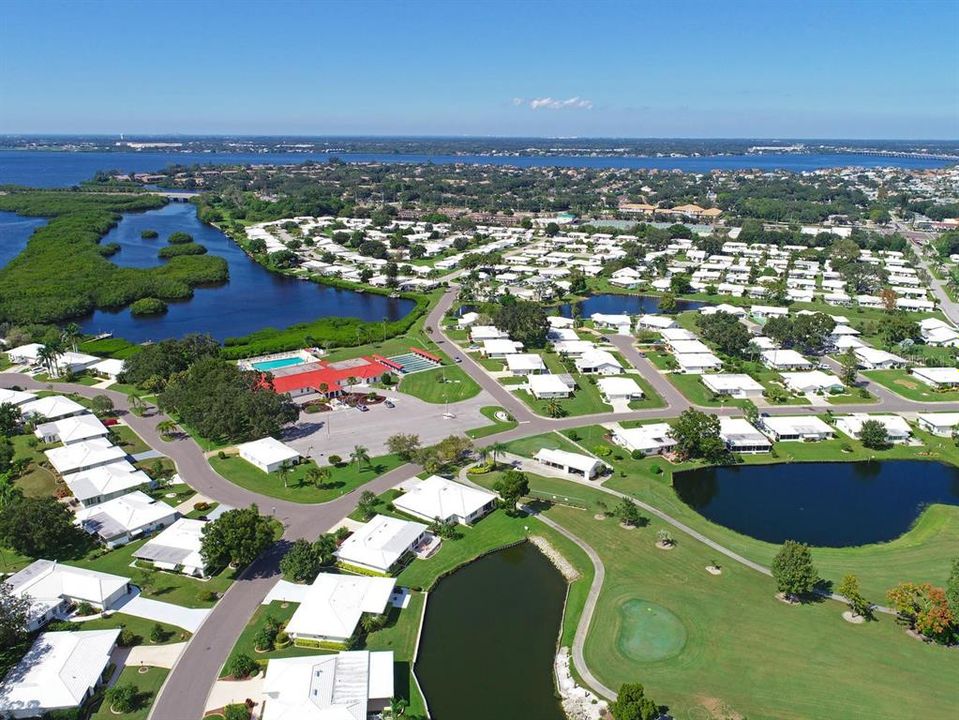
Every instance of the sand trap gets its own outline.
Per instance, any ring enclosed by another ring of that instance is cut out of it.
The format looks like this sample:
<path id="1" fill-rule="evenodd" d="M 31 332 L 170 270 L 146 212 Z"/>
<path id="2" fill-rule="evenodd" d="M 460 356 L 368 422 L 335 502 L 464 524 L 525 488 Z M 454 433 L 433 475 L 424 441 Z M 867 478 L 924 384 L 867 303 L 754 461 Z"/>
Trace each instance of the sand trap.
<path id="1" fill-rule="evenodd" d="M 865 617 L 854 614 L 852 611 L 848 610 L 842 613 L 843 619 L 848 622 L 854 624 L 861 624 L 865 622 Z"/>
<path id="2" fill-rule="evenodd" d="M 717 576 L 722 574 L 722 569 L 716 566 L 710 565 L 705 568 L 707 572 L 713 575 Z"/>

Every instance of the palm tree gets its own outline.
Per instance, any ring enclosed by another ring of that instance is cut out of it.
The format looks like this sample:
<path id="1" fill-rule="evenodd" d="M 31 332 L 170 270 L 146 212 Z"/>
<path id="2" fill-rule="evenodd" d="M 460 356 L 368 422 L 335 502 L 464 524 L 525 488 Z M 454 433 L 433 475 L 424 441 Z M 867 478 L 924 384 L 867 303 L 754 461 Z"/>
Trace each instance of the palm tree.
<path id="1" fill-rule="evenodd" d="M 492 459 L 494 466 L 496 463 L 498 458 L 506 452 L 506 444 L 502 442 L 494 442 L 489 445 L 487 449 Z"/>
<path id="2" fill-rule="evenodd" d="M 57 360 L 62 353 L 57 343 L 50 343 L 40 347 L 37 352 L 37 358 L 46 370 L 49 375 L 55 375 L 54 369 L 57 364 Z"/>
<path id="3" fill-rule="evenodd" d="M 371 465 L 371 461 L 368 449 L 360 445 L 356 445 L 350 455 L 350 458 L 352 462 L 356 463 L 358 469 L 361 464 Z"/>
<path id="4" fill-rule="evenodd" d="M 175 422 L 169 419 L 160 422 L 156 426 L 157 431 L 160 433 L 164 440 L 170 440 L 177 430 L 177 426 Z"/>
<path id="5" fill-rule="evenodd" d="M 314 466 L 308 470 L 306 475 L 308 480 L 316 487 L 319 488 L 323 487 L 332 475 L 332 471 L 330 467 L 324 467 Z"/>
<path id="6" fill-rule="evenodd" d="M 82 335 L 80 326 L 76 323 L 70 323 L 64 327 L 61 334 L 61 338 L 63 342 L 71 347 L 74 352 L 77 352 L 77 344 Z"/>
<path id="7" fill-rule="evenodd" d="M 546 408 L 547 414 L 552 418 L 558 418 L 563 416 L 565 412 L 562 406 L 555 400 L 551 400 L 547 403 Z"/>
<path id="8" fill-rule="evenodd" d="M 127 399 L 132 413 L 138 416 L 142 411 L 144 407 L 144 402 L 140 396 L 134 392 L 128 394 Z"/>
<path id="9" fill-rule="evenodd" d="M 288 460 L 284 460 L 278 468 L 277 472 L 283 481 L 284 488 L 288 488 L 288 479 L 293 467 L 292 463 Z"/>

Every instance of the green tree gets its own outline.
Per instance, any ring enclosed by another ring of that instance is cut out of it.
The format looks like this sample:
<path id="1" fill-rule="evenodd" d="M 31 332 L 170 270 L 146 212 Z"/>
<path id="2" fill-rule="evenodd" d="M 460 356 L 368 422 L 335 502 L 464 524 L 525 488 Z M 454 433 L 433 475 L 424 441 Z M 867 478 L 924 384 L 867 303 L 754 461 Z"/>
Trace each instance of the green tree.
<path id="1" fill-rule="evenodd" d="M 634 527 L 640 524 L 642 517 L 636 504 L 632 499 L 624 497 L 620 501 L 615 508 L 614 512 L 616 516 L 623 524 Z"/>
<path id="2" fill-rule="evenodd" d="M 676 452 L 684 460 L 701 458 L 711 462 L 722 462 L 729 456 L 724 442 L 720 436 L 720 424 L 718 416 L 705 413 L 691 408 L 684 411 L 677 419 L 670 432 L 671 437 L 676 440 Z"/>
<path id="3" fill-rule="evenodd" d="M 862 423 L 859 435 L 859 439 L 862 443 L 864 447 L 876 450 L 881 450 L 886 449 L 889 445 L 888 433 L 884 424 L 877 420 L 867 420 Z"/>
<path id="4" fill-rule="evenodd" d="M 415 456 L 420 449 L 420 443 L 419 436 L 414 434 L 406 434 L 400 433 L 390 436 L 387 440 L 387 447 L 391 453 L 398 455 L 404 460 L 409 461 Z"/>
<path id="5" fill-rule="evenodd" d="M 858 616 L 866 617 L 870 614 L 871 608 L 871 604 L 864 597 L 861 592 L 858 577 L 853 574 L 848 574 L 843 577 L 837 588 L 837 593 L 845 597 L 852 613 Z"/>
<path id="6" fill-rule="evenodd" d="M 112 399 L 105 395 L 100 394 L 95 396 L 91 400 L 91 409 L 96 415 L 101 417 L 112 413 L 115 408 Z"/>
<path id="7" fill-rule="evenodd" d="M 667 291 L 659 298 L 658 307 L 659 311 L 668 314 L 674 313 L 678 308 L 678 303 L 675 295 L 672 291 Z"/>
<path id="8" fill-rule="evenodd" d="M 810 551 L 807 545 L 791 540 L 786 540 L 774 559 L 771 568 L 772 573 L 777 585 L 777 589 L 789 598 L 794 598 L 808 594 L 819 580 L 818 574 L 813 564 Z"/>
<path id="9" fill-rule="evenodd" d="M 656 720 L 661 714 L 660 709 L 652 699 L 646 696 L 643 685 L 639 683 L 625 683 L 621 687 L 614 702 L 608 706 L 614 720 Z"/>
<path id="10" fill-rule="evenodd" d="M 259 514 L 258 507 L 254 504 L 247 508 L 229 510 L 213 521 L 205 524 L 202 529 L 201 555 L 207 568 L 220 568 L 230 564 L 240 567 L 248 565 L 273 543 L 273 529 L 270 519 Z"/>
<path id="11" fill-rule="evenodd" d="M 232 703 L 224 707 L 224 720 L 250 720 L 250 712 L 246 705 L 242 703 Z"/>
<path id="12" fill-rule="evenodd" d="M 15 453 L 15 449 L 11 440 L 4 436 L 0 436 L 0 473 L 6 473 L 12 470 L 13 460 Z"/>
<path id="13" fill-rule="evenodd" d="M 373 491 L 364 491 L 360 497 L 357 505 L 357 509 L 363 518 L 367 520 L 373 517 L 376 513 L 377 508 L 379 504 L 379 500 Z"/>
<path id="14" fill-rule="evenodd" d="M 357 469 L 364 465 L 368 467 L 371 465 L 371 458 L 368 450 L 366 447 L 359 445 L 355 445 L 350 455 L 350 461 L 356 465 Z"/>
<path id="15" fill-rule="evenodd" d="M 280 569 L 286 579 L 293 582 L 304 583 L 312 582 L 320 571 L 320 562 L 313 545 L 309 541 L 302 539 L 297 539 L 280 561 Z"/>
<path id="16" fill-rule="evenodd" d="M 528 479 L 525 473 L 515 469 L 510 469 L 505 472 L 502 478 L 493 485 L 493 490 L 499 494 L 505 506 L 509 512 L 514 512 L 516 504 L 519 499 L 529 494 L 529 486 Z"/>
<path id="17" fill-rule="evenodd" d="M 0 584 L 0 648 L 6 649 L 15 647 L 27 637 L 27 625 L 32 601 L 30 597 L 14 595 L 6 582 Z"/>
<path id="18" fill-rule="evenodd" d="M 237 679 L 243 679 L 249 677 L 259 670 L 259 666 L 255 660 L 246 653 L 239 653 L 228 662 L 226 669 L 228 674 Z"/>
<path id="19" fill-rule="evenodd" d="M 332 476 L 332 469 L 329 467 L 321 467 L 314 465 L 307 470 L 306 477 L 316 488 L 323 488 Z"/>
<path id="20" fill-rule="evenodd" d="M 540 303 L 529 301 L 516 301 L 498 305 L 492 314 L 492 319 L 495 326 L 507 333 L 512 340 L 523 343 L 524 349 L 541 348 L 545 346 L 549 327 L 545 308 Z"/>
<path id="21" fill-rule="evenodd" d="M 949 577 L 946 588 L 946 594 L 948 606 L 955 617 L 959 619 L 959 556 L 953 560 Z"/>
<path id="22" fill-rule="evenodd" d="M 159 623 L 154 623 L 151 629 L 150 638 L 151 642 L 156 643 L 162 643 L 168 638 L 168 631 Z"/>
<path id="23" fill-rule="evenodd" d="M 844 385 L 851 387 L 855 385 L 858 372 L 858 359 L 851 347 L 845 350 L 839 357 L 839 362 L 841 367 L 840 378 Z"/>
<path id="24" fill-rule="evenodd" d="M 288 488 L 288 483 L 289 477 L 293 469 L 293 463 L 288 460 L 283 460 L 277 469 L 277 473 L 283 482 L 284 488 Z"/>
<path id="25" fill-rule="evenodd" d="M 110 709 L 122 713 L 130 713 L 136 710 L 140 703 L 140 694 L 138 688 L 132 683 L 125 683 L 113 686 L 106 691 L 105 697 Z"/>
<path id="26" fill-rule="evenodd" d="M 20 496 L 13 499 L 0 510 L 0 543 L 15 550 L 20 554 L 36 558 L 58 558 L 69 557 L 89 545 L 89 538 L 84 531 L 74 524 L 74 516 L 68 507 L 51 497 L 33 498 Z"/>

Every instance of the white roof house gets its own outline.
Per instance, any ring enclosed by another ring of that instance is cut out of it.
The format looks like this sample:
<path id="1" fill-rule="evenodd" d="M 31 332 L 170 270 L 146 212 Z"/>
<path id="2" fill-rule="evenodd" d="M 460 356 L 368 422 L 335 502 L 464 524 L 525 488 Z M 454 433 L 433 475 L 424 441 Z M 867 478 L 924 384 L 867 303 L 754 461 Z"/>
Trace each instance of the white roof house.
<path id="1" fill-rule="evenodd" d="M 141 491 L 137 490 L 99 504 L 77 510 L 76 521 L 84 530 L 99 537 L 102 542 L 111 548 L 123 545 L 137 538 L 172 524 L 177 517 L 177 513 L 173 507 L 159 500 L 154 500 Z"/>
<path id="2" fill-rule="evenodd" d="M 36 630 L 55 617 L 59 610 L 74 602 L 85 602 L 102 609 L 109 609 L 118 600 L 130 593 L 129 578 L 93 570 L 66 565 L 40 558 L 5 580 L 12 594 L 18 597 L 28 596 L 32 601 L 28 616 L 28 630 Z"/>
<path id="3" fill-rule="evenodd" d="M 61 710 L 77 708 L 94 693 L 109 662 L 121 629 L 50 632 L 39 636 L 26 654 L 4 679 L 0 693 L 0 716 L 15 718 L 30 718 Z"/>
<path id="4" fill-rule="evenodd" d="M 959 426 L 959 413 L 942 412 L 940 413 L 918 413 L 918 423 L 921 428 L 935 435 L 947 437 L 952 435 L 956 427 Z"/>
<path id="5" fill-rule="evenodd" d="M 24 403 L 20 407 L 24 418 L 39 417 L 51 421 L 70 416 L 86 413 L 88 409 L 69 398 L 61 396 L 48 396 Z"/>
<path id="6" fill-rule="evenodd" d="M 623 369 L 621 364 L 609 351 L 595 349 L 582 354 L 573 361 L 579 373 L 590 374 L 615 375 L 621 373 Z"/>
<path id="7" fill-rule="evenodd" d="M 352 651 L 335 654 L 273 659 L 269 661 L 261 689 L 266 697 L 261 720 L 365 720 L 371 711 L 381 712 L 388 706 L 394 694 L 393 651 Z"/>
<path id="8" fill-rule="evenodd" d="M 475 312 L 467 312 L 457 318 L 457 324 L 459 328 L 465 328 L 475 323 L 480 318 L 479 314 Z"/>
<path id="9" fill-rule="evenodd" d="M 123 495 L 134 489 L 151 483 L 151 478 L 126 460 L 119 461 L 66 475 L 64 479 L 73 494 L 83 507 L 88 507 Z"/>
<path id="10" fill-rule="evenodd" d="M 959 385 L 959 368 L 953 367 L 914 367 L 910 373 L 925 384 L 935 388 L 954 387 Z"/>
<path id="11" fill-rule="evenodd" d="M 863 424 L 867 421 L 879 421 L 886 429 L 888 439 L 893 442 L 906 442 L 911 434 L 911 430 L 905 419 L 897 415 L 885 415 L 851 414 L 853 415 L 837 416 L 836 421 L 836 427 L 848 436 L 858 439 Z"/>
<path id="12" fill-rule="evenodd" d="M 680 340 L 668 340 L 668 346 L 675 355 L 686 354 L 706 354 L 711 353 L 710 348 L 704 343 L 697 339 L 684 339 Z"/>
<path id="13" fill-rule="evenodd" d="M 611 377 L 602 377 L 597 380 L 597 387 L 602 395 L 607 401 L 641 399 L 645 396 L 642 389 L 633 378 L 624 376 L 613 376 Z"/>
<path id="14" fill-rule="evenodd" d="M 720 436 L 730 451 L 744 453 L 769 452 L 771 445 L 769 439 L 744 418 L 739 418 L 720 416 Z"/>
<path id="15" fill-rule="evenodd" d="M 301 457 L 298 451 L 272 437 L 266 437 L 261 439 L 241 444 L 237 446 L 240 457 L 267 474 L 276 471 L 285 463 L 297 463 Z"/>
<path id="16" fill-rule="evenodd" d="M 303 638 L 324 642 L 346 642 L 352 636 L 364 613 L 382 614 L 385 610 L 395 587 L 395 578 L 360 576 L 342 574 L 320 573 L 306 591 L 302 601 L 287 625 L 286 630 L 293 638 Z"/>
<path id="17" fill-rule="evenodd" d="M 629 314 L 615 314 L 593 313 L 590 318 L 594 324 L 605 327 L 614 328 L 621 334 L 628 334 L 633 321 Z"/>
<path id="18" fill-rule="evenodd" d="M 347 538 L 335 552 L 338 559 L 347 564 L 369 569 L 386 574 L 402 562 L 427 533 L 427 526 L 419 523 L 381 515 L 377 515 Z"/>
<path id="19" fill-rule="evenodd" d="M 489 358 L 503 358 L 510 354 L 519 353 L 524 345 L 520 342 L 514 341 L 507 338 L 499 338 L 497 339 L 490 339 L 484 340 L 481 350 L 482 354 Z"/>
<path id="20" fill-rule="evenodd" d="M 692 353 L 688 354 L 678 354 L 674 356 L 679 366 L 680 371 L 686 374 L 701 374 L 707 371 L 719 369 L 722 367 L 722 361 L 712 353 Z"/>
<path id="21" fill-rule="evenodd" d="M 470 331 L 470 339 L 474 342 L 481 342 L 487 340 L 509 338 L 507 333 L 493 326 L 482 326 L 474 325 Z"/>
<path id="22" fill-rule="evenodd" d="M 590 341 L 578 339 L 574 340 L 564 340 L 552 341 L 553 349 L 559 354 L 571 357 L 576 357 L 592 350 L 595 348 L 595 344 Z"/>
<path id="23" fill-rule="evenodd" d="M 545 466 L 557 469 L 566 474 L 580 476 L 590 479 L 600 472 L 605 466 L 601 461 L 588 455 L 556 449 L 541 448 L 533 458 Z"/>
<path id="24" fill-rule="evenodd" d="M 64 418 L 37 426 L 34 433 L 40 440 L 46 443 L 61 442 L 65 445 L 70 445 L 82 441 L 105 436 L 110 432 L 95 415 L 89 414 L 83 414 Z"/>
<path id="25" fill-rule="evenodd" d="M 776 441 L 788 441 L 792 440 L 807 441 L 815 441 L 827 439 L 834 435 L 833 428 L 819 418 L 813 415 L 806 416 L 766 416 L 761 418 L 760 423 L 764 430 Z"/>
<path id="26" fill-rule="evenodd" d="M 20 406 L 26 403 L 37 399 L 36 395 L 28 392 L 0 388 L 0 405 L 9 404 L 9 405 Z"/>
<path id="27" fill-rule="evenodd" d="M 571 393 L 570 387 L 561 379 L 559 375 L 546 373 L 544 374 L 529 375 L 527 378 L 527 389 L 536 399 L 555 399 L 568 398 Z"/>
<path id="28" fill-rule="evenodd" d="M 639 451 L 646 455 L 657 454 L 668 450 L 676 445 L 676 440 L 671 437 L 671 426 L 666 423 L 653 423 L 631 428 L 623 428 L 618 426 L 614 429 L 612 439 L 617 444 L 632 452 Z"/>
<path id="29" fill-rule="evenodd" d="M 813 368 L 813 363 L 796 351 L 789 349 L 783 350 L 766 350 L 761 353 L 762 362 L 768 367 L 775 370 L 807 370 Z"/>
<path id="30" fill-rule="evenodd" d="M 781 372 L 785 385 L 798 394 L 842 391 L 845 387 L 836 375 L 817 370 L 802 372 Z"/>
<path id="31" fill-rule="evenodd" d="M 515 376 L 520 376 L 544 372 L 546 367 L 542 357 L 535 353 L 516 353 L 506 355 L 505 358 L 507 369 Z"/>
<path id="32" fill-rule="evenodd" d="M 905 359 L 884 350 L 867 346 L 857 348 L 854 348 L 853 351 L 859 361 L 860 367 L 867 369 L 885 369 L 903 367 L 908 363 Z"/>
<path id="33" fill-rule="evenodd" d="M 674 318 L 662 315 L 648 314 L 640 316 L 637 321 L 637 326 L 642 329 L 658 331 L 664 329 L 677 327 L 677 323 Z"/>
<path id="34" fill-rule="evenodd" d="M 205 564 L 201 555 L 202 528 L 207 524 L 202 520 L 187 518 L 179 518 L 169 526 L 134 552 L 133 557 L 149 561 L 156 567 L 164 570 L 182 572 L 183 574 L 199 577 L 205 576 Z"/>
<path id="35" fill-rule="evenodd" d="M 105 358 L 91 365 L 88 369 L 99 375 L 115 380 L 124 370 L 125 362 L 124 360 L 112 358 Z"/>
<path id="36" fill-rule="evenodd" d="M 424 480 L 417 482 L 404 494 L 393 500 L 393 506 L 406 513 L 431 522 L 435 519 L 457 522 L 461 524 L 471 524 L 494 508 L 496 499 L 495 494 L 461 484 L 438 476 L 432 475 Z"/>
<path id="37" fill-rule="evenodd" d="M 757 381 L 747 374 L 704 374 L 701 379 L 704 385 L 711 391 L 717 395 L 726 395 L 737 398 L 748 398 L 761 397 L 765 388 Z"/>
<path id="38" fill-rule="evenodd" d="M 38 354 L 43 345 L 40 343 L 29 343 L 6 351 L 10 361 L 14 364 L 31 364 L 36 362 L 38 358 Z"/>
<path id="39" fill-rule="evenodd" d="M 127 458 L 127 453 L 122 449 L 112 444 L 105 438 L 95 438 L 44 451 L 55 471 L 62 475 L 87 470 L 119 461 Z"/>

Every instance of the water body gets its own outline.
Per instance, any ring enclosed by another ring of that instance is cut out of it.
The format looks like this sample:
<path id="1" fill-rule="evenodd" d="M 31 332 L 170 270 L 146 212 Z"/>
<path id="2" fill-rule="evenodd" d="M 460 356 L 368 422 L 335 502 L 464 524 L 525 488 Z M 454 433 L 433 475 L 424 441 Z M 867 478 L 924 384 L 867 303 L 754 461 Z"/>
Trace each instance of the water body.
<path id="1" fill-rule="evenodd" d="M 597 294 L 578 302 L 564 304 L 558 307 L 560 314 L 565 317 L 573 317 L 577 314 L 584 318 L 589 318 L 593 313 L 614 314 L 654 314 L 659 312 L 659 297 L 643 295 Z M 676 300 L 677 311 L 695 310 L 707 304 L 696 301 Z"/>
<path id="2" fill-rule="evenodd" d="M 26 217 L 9 212 L 0 211 L 0 268 L 2 268 L 21 252 L 25 247 L 29 238 L 37 228 L 45 224 L 46 220 L 42 218 Z"/>
<path id="3" fill-rule="evenodd" d="M 903 158 L 850 154 L 777 154 L 694 157 L 588 157 L 564 155 L 545 157 L 495 157 L 480 155 L 432 155 L 377 153 L 265 153 L 83 152 L 0 150 L 0 184 L 10 183 L 38 187 L 56 187 L 73 185 L 91 178 L 98 170 L 119 170 L 123 172 L 153 172 L 174 164 L 286 164 L 327 161 L 334 156 L 348 162 L 420 163 L 449 164 L 458 163 L 529 167 L 619 168 L 634 169 L 672 169 L 694 172 L 746 169 L 804 171 L 835 167 L 895 167 L 915 169 L 944 167 L 954 162 L 921 158 Z"/>
<path id="4" fill-rule="evenodd" d="M 171 203 L 161 209 L 140 213 L 129 213 L 101 240 L 102 244 L 117 242 L 122 249 L 109 259 L 119 266 L 142 268 L 157 266 L 164 262 L 156 256 L 172 232 L 181 231 L 189 233 L 212 254 L 225 258 L 229 266 L 230 281 L 222 285 L 195 288 L 193 299 L 169 304 L 168 313 L 159 316 L 133 317 L 127 308 L 117 311 L 98 310 L 80 323 L 84 333 L 110 332 L 134 342 L 179 337 L 192 332 L 209 333 L 218 340 L 247 334 L 268 327 L 280 328 L 329 316 L 354 317 L 369 321 L 396 320 L 408 314 L 415 305 L 409 300 L 334 288 L 273 273 L 251 260 L 236 244 L 220 231 L 199 221 L 193 204 Z M 159 238 L 152 240 L 141 239 L 141 232 L 148 229 L 157 230 Z"/>
<path id="5" fill-rule="evenodd" d="M 748 536 L 776 544 L 792 538 L 815 546 L 842 547 L 889 541 L 905 533 L 927 505 L 935 503 L 959 505 L 959 468 L 936 462 L 888 460 L 856 463 L 799 463 L 758 466 L 741 466 L 699 469 L 675 474 L 673 481 L 674 488 L 683 501 L 710 520 Z"/>
<path id="6" fill-rule="evenodd" d="M 516 718 L 527 720 L 564 720 L 564 714 L 554 693 L 552 670 L 567 585 L 558 570 L 533 546 L 526 543 L 486 556 L 443 579 L 429 597 L 416 670 L 434 720 L 482 720 Z"/>

